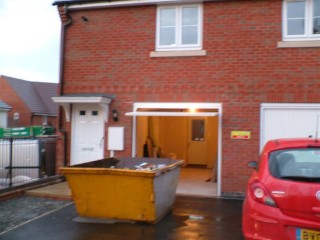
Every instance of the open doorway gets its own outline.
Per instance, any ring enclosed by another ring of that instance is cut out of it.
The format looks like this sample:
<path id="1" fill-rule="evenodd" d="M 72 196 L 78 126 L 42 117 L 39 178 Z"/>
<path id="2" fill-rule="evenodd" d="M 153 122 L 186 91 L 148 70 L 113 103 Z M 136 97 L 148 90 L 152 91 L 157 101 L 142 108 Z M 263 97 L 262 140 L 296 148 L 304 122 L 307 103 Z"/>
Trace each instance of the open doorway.
<path id="1" fill-rule="evenodd" d="M 184 160 L 185 164 L 181 169 L 180 179 L 177 192 L 178 194 L 189 195 L 216 196 L 217 164 L 218 134 L 218 116 L 203 117 L 163 116 L 137 116 L 136 135 L 136 157 L 158 157 L 180 159 Z"/>
<path id="2" fill-rule="evenodd" d="M 133 155 L 139 157 L 166 157 L 185 160 L 185 164 L 181 169 L 177 192 L 178 195 L 186 195 L 205 196 L 212 197 L 220 195 L 220 180 L 221 142 L 220 138 L 221 126 L 221 108 L 217 104 L 208 106 L 204 104 L 207 108 L 199 108 L 194 112 L 190 112 L 184 104 L 185 109 L 177 108 L 159 108 L 159 106 L 149 107 L 143 107 L 139 104 L 134 107 L 134 112 L 126 114 L 134 116 L 133 121 L 134 128 L 133 133 Z"/>

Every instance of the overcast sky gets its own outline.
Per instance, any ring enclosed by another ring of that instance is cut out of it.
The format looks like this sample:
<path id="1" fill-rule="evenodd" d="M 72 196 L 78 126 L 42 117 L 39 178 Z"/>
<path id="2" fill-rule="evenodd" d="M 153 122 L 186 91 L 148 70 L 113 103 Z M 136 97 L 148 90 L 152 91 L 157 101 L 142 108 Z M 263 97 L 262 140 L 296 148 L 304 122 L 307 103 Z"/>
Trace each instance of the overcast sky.
<path id="1" fill-rule="evenodd" d="M 59 69 L 60 24 L 60 20 L 56 6 L 52 6 L 53 0 L 0 0 L 0 75 L 4 75 L 31 81 L 51 82 L 58 83 Z"/>

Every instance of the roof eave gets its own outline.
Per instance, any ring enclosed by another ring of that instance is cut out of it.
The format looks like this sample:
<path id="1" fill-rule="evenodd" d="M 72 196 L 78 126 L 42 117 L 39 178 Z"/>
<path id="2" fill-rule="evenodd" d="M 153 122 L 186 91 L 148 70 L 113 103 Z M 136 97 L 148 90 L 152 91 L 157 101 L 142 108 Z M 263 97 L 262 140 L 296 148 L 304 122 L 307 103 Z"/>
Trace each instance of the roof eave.
<path id="1" fill-rule="evenodd" d="M 63 5 L 67 5 L 68 10 L 89 9 L 99 8 L 118 7 L 136 6 L 145 5 L 152 5 L 167 4 L 188 3 L 202 2 L 209 1 L 228 1 L 226 0 L 138 0 L 116 1 L 107 1 L 103 0 L 103 1 L 99 0 L 92 2 L 94 1 L 86 0 L 80 0 L 76 1 L 57 1 L 52 4 L 60 6 Z"/>

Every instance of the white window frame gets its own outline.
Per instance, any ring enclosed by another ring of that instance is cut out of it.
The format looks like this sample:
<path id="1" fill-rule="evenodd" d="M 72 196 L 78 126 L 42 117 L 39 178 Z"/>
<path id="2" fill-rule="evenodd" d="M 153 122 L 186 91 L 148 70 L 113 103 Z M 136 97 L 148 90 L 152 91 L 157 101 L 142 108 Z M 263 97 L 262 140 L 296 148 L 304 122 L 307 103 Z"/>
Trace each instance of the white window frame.
<path id="1" fill-rule="evenodd" d="M 313 34 L 312 32 L 313 18 L 313 5 L 314 1 L 312 0 L 284 0 L 283 3 L 282 25 L 283 41 L 305 41 L 316 40 L 320 40 L 320 34 Z M 305 34 L 301 35 L 288 35 L 287 30 L 287 4 L 291 2 L 300 2 L 302 1 L 306 2 L 305 3 Z"/>
<path id="2" fill-rule="evenodd" d="M 202 4 L 190 4 L 186 5 L 172 5 L 158 6 L 157 10 L 156 31 L 156 51 L 169 51 L 190 50 L 200 50 L 202 49 L 202 45 L 203 23 L 203 9 Z M 181 41 L 182 37 L 181 36 L 182 33 L 181 28 L 182 28 L 181 21 L 182 17 L 181 19 L 182 8 L 184 8 L 185 7 L 197 7 L 198 9 L 198 34 L 197 39 L 198 37 L 198 43 L 196 44 L 190 44 L 182 45 Z M 176 14 L 176 42 L 174 45 L 168 46 L 161 46 L 160 43 L 160 13 L 161 9 L 165 9 L 166 8 L 175 8 Z"/>

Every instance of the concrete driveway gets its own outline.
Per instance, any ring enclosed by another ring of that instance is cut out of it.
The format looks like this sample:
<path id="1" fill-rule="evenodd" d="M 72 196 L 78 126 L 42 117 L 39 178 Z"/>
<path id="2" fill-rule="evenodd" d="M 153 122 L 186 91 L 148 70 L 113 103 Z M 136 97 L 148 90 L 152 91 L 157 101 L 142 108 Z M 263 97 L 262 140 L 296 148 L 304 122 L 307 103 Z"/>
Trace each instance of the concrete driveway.
<path id="1" fill-rule="evenodd" d="M 27 239 L 34 240 L 88 240 L 92 239 L 103 240 L 171 240 L 211 240 L 215 239 L 220 240 L 230 239 L 235 240 L 242 240 L 241 223 L 242 201 L 213 198 L 205 198 L 178 196 L 173 207 L 173 211 L 156 224 L 120 222 L 112 223 L 102 223 L 82 222 L 76 221 L 78 216 L 73 203 L 63 208 L 31 221 L 1 235 L 0 240 L 23 240 Z"/>

